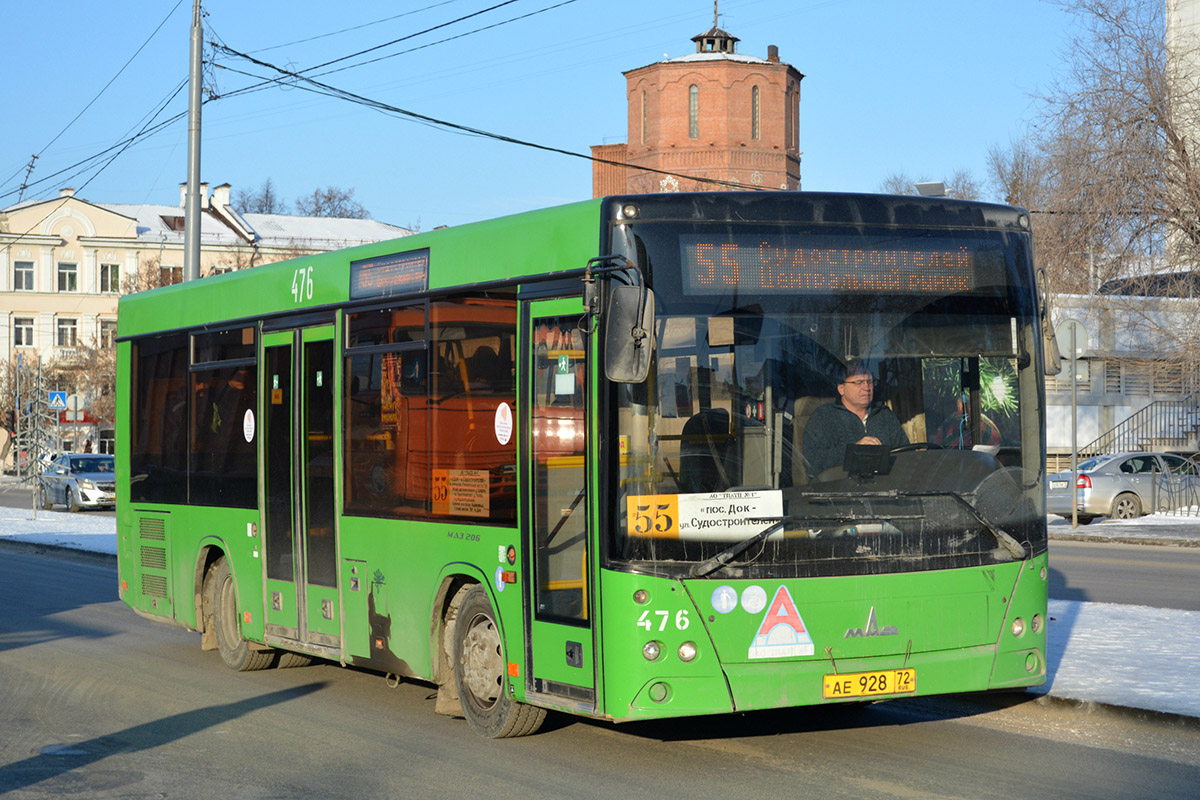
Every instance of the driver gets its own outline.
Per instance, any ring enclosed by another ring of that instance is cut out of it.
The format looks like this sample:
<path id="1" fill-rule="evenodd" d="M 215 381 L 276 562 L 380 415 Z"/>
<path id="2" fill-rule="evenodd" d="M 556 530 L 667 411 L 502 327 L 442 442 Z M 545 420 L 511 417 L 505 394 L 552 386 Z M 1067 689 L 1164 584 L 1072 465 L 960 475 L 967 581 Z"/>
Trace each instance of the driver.
<path id="1" fill-rule="evenodd" d="M 873 403 L 876 380 L 865 363 L 853 362 L 845 366 L 841 380 L 837 386 L 839 399 L 821 406 L 813 413 L 806 426 L 803 438 L 803 453 L 810 478 L 814 478 L 826 469 L 843 463 L 847 446 L 851 444 L 886 445 L 889 449 L 909 444 L 909 440 L 895 414 L 888 407 Z"/>

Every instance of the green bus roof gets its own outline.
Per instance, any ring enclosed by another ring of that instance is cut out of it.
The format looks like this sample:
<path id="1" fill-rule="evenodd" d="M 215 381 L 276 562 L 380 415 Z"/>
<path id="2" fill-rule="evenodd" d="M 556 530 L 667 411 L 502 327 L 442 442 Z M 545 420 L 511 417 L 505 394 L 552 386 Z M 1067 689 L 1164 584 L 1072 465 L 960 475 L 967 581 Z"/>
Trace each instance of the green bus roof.
<path id="1" fill-rule="evenodd" d="M 255 319 L 288 312 L 294 313 L 348 302 L 351 261 L 424 249 L 429 249 L 429 289 L 435 289 L 497 281 L 584 267 L 600 248 L 602 200 L 596 199 L 378 242 L 346 249 L 315 254 L 120 297 L 118 308 L 118 334 L 122 338 L 236 320 Z M 307 291 L 295 292 L 298 270 L 313 269 L 311 298 Z"/>

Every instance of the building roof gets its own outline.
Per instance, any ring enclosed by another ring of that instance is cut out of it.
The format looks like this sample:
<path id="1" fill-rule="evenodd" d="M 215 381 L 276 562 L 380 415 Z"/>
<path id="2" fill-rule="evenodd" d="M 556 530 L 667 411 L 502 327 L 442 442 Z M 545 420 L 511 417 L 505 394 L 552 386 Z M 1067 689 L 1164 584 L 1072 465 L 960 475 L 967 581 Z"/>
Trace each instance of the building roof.
<path id="1" fill-rule="evenodd" d="M 375 220 L 301 216 L 281 214 L 238 214 L 228 202 L 228 184 L 223 184 L 210 198 L 205 185 L 200 218 L 201 246 L 212 247 L 248 245 L 263 247 L 332 250 L 411 235 L 415 231 Z M 64 189 L 58 198 L 29 200 L 1 209 L 0 213 L 13 212 L 38 205 L 70 201 L 94 207 L 130 220 L 134 231 L 134 241 L 156 245 L 183 243 L 185 206 L 181 199 L 180 205 L 98 203 L 76 196 L 71 189 Z M 127 239 L 127 233 L 118 238 Z"/>
<path id="2" fill-rule="evenodd" d="M 260 246 L 288 247 L 293 246 L 322 250 L 335 249 L 410 235 L 414 231 L 375 220 L 311 217 L 275 214 L 243 214 L 236 216 L 254 237 L 254 242 Z M 183 217 L 185 211 L 181 206 L 97 203 L 100 207 L 137 220 L 137 239 L 155 242 L 182 242 L 184 233 L 170 222 Z M 212 213 L 202 213 L 201 218 L 201 240 L 203 245 L 211 246 L 247 244 L 246 238 L 238 233 L 225 219 Z M 227 209 L 228 214 L 235 214 L 231 209 Z"/>
<path id="3" fill-rule="evenodd" d="M 765 64 L 773 63 L 766 59 L 737 53 L 709 52 L 694 53 L 657 63 L 705 62 L 720 61 L 730 61 L 742 63 Z"/>

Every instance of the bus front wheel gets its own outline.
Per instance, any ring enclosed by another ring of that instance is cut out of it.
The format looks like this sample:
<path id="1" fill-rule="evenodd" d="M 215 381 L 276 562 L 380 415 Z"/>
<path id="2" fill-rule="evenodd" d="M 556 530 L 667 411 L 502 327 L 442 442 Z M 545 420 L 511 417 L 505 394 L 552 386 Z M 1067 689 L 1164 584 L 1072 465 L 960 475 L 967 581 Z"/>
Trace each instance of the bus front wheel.
<path id="1" fill-rule="evenodd" d="M 236 589 L 227 558 L 222 557 L 216 562 L 212 575 L 213 620 L 218 648 L 224 664 L 237 671 L 246 671 L 264 669 L 270 665 L 274 656 L 274 650 L 254 650 L 241 634 L 238 619 L 239 614 Z"/>
<path id="2" fill-rule="evenodd" d="M 455 627 L 453 662 L 454 679 L 465 718 L 475 731 L 487 738 L 505 738 L 533 734 L 545 719 L 545 710 L 510 700 L 506 691 L 506 664 L 499 629 L 486 590 L 476 584 L 468 590 L 458 611 Z"/>

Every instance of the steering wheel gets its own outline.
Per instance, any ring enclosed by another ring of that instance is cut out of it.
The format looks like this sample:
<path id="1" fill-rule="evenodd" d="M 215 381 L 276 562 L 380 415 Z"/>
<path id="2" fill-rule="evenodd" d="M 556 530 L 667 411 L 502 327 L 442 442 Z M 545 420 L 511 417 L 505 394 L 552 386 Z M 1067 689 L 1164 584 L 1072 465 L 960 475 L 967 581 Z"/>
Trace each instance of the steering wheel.
<path id="1" fill-rule="evenodd" d="M 889 451 L 893 454 L 903 452 L 922 450 L 943 449 L 942 445 L 931 442 L 915 442 L 893 448 Z"/>

